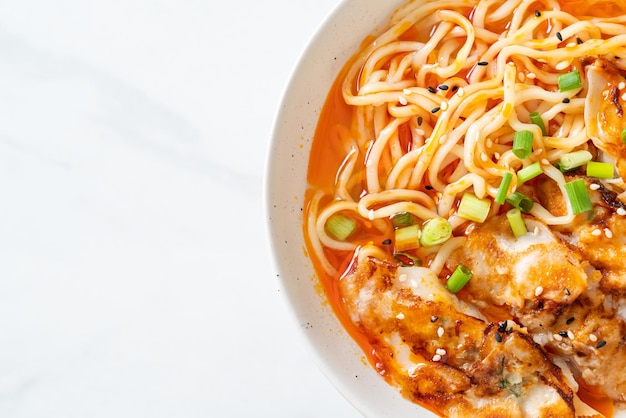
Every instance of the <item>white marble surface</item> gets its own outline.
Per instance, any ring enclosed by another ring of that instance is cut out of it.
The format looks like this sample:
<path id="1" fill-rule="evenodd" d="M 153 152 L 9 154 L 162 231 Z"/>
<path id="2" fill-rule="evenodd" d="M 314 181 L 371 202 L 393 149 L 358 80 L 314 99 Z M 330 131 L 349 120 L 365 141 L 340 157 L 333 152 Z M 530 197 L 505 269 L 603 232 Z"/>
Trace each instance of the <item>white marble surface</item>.
<path id="1" fill-rule="evenodd" d="M 312 33 L 340 0 L 282 0 L 229 2 L 213 0 L 113 0 L 96 2 L 73 0 L 0 1 L 0 399 L 0 418 L 60 417 L 358 417 L 357 413 L 335 390 L 312 363 L 278 288 L 266 240 L 262 199 L 266 151 L 277 106 L 289 74 Z"/>

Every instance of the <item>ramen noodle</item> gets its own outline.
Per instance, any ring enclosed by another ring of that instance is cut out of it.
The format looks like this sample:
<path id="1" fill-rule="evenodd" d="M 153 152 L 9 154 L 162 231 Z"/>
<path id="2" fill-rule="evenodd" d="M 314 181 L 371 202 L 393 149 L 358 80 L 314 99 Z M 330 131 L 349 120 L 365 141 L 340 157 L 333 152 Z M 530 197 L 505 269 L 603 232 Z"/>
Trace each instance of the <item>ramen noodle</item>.
<path id="1" fill-rule="evenodd" d="M 304 217 L 304 232 L 309 253 L 335 312 L 381 376 L 406 397 L 442 416 L 583 417 L 611 416 L 626 404 L 626 184 L 626 1 L 423 0 L 408 2 L 393 13 L 386 28 L 367 39 L 340 73 L 323 108 L 311 151 Z"/>

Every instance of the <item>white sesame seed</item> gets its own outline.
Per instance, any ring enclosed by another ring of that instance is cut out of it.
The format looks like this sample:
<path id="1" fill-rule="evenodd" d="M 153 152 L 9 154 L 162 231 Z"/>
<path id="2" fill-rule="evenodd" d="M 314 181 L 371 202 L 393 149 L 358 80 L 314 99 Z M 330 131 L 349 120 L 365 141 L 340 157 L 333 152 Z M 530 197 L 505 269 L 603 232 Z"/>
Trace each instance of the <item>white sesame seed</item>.
<path id="1" fill-rule="evenodd" d="M 417 135 L 422 136 L 426 135 L 425 134 L 424 130 L 420 129 L 416 129 L 416 131 L 415 131 Z"/>
<path id="2" fill-rule="evenodd" d="M 624 209 L 625 208 L 619 207 L 616 212 L 619 216 L 625 216 L 626 214 L 626 210 Z"/>
<path id="3" fill-rule="evenodd" d="M 464 93 L 464 89 L 461 87 L 460 87 L 457 92 L 457 94 L 459 97 L 463 97 Z"/>
<path id="4" fill-rule="evenodd" d="M 408 96 L 409 95 L 413 94 L 411 93 L 413 92 L 409 89 L 405 88 L 404 90 L 403 88 L 403 93 Z"/>
<path id="5" fill-rule="evenodd" d="M 489 149 L 490 148 L 493 146 L 493 142 L 489 137 L 486 141 L 486 145 Z"/>
<path id="6" fill-rule="evenodd" d="M 446 353 L 447 353 L 445 349 L 439 348 L 437 349 L 436 350 L 436 354 L 440 355 L 441 356 L 446 355 Z"/>
<path id="7" fill-rule="evenodd" d="M 534 79 L 536 78 L 536 74 L 534 72 L 530 72 L 527 74 L 527 78 L 530 79 Z"/>
<path id="8" fill-rule="evenodd" d="M 481 153 L 481 159 L 483 162 L 487 162 L 488 160 L 488 156 L 485 152 Z"/>
<path id="9" fill-rule="evenodd" d="M 599 236 L 603 233 L 602 232 L 600 229 L 596 229 L 591 232 L 591 235 L 595 236 Z"/>
<path id="10" fill-rule="evenodd" d="M 525 74 L 523 72 L 519 72 L 518 75 L 518 79 L 521 81 L 519 82 L 524 82 L 525 80 Z"/>
<path id="11" fill-rule="evenodd" d="M 618 86 L 619 90 L 623 90 L 626 86 L 626 83 L 624 82 L 620 82 Z"/>
<path id="12" fill-rule="evenodd" d="M 408 275 L 403 273 L 399 275 L 398 279 L 400 282 L 404 282 L 406 281 L 408 276 L 406 276 Z"/>
<path id="13" fill-rule="evenodd" d="M 418 287 L 418 284 L 416 280 L 412 279 L 410 282 L 411 286 L 415 288 Z"/>
<path id="14" fill-rule="evenodd" d="M 396 318 L 400 320 L 401 320 L 405 319 L 405 315 L 402 313 L 400 313 L 396 315 Z"/>
<path id="15" fill-rule="evenodd" d="M 625 93 L 621 96 L 622 100 L 625 100 L 626 102 L 626 93 Z"/>
<path id="16" fill-rule="evenodd" d="M 448 103 L 444 101 L 443 101 L 440 106 L 440 107 L 442 111 L 446 111 L 448 108 Z"/>
<path id="17" fill-rule="evenodd" d="M 369 220 L 374 220 L 375 218 L 375 213 L 373 209 L 370 209 L 368 213 L 368 216 Z"/>
<path id="18" fill-rule="evenodd" d="M 566 43 L 566 48 L 571 48 L 576 46 L 577 44 L 575 42 L 571 42 L 567 44 Z"/>
<path id="19" fill-rule="evenodd" d="M 566 69 L 569 65 L 569 62 L 567 61 L 560 61 L 560 62 L 556 64 L 555 69 L 560 70 L 558 71 Z"/>
<path id="20" fill-rule="evenodd" d="M 437 335 L 440 337 L 442 337 L 443 336 L 445 332 L 444 328 L 440 326 L 437 331 Z"/>
<path id="21" fill-rule="evenodd" d="M 436 354 L 432 357 L 432 361 L 437 362 L 439 362 L 441 359 L 441 355 L 437 354 Z"/>
<path id="22" fill-rule="evenodd" d="M 408 102 L 406 98 L 407 97 L 401 96 L 399 96 L 398 100 L 401 105 L 403 105 L 403 106 L 408 104 Z"/>
<path id="23" fill-rule="evenodd" d="M 543 290 L 544 290 L 542 286 L 538 286 L 535 290 L 535 295 L 536 297 L 540 296 L 543 292 Z"/>
<path id="24" fill-rule="evenodd" d="M 542 58 L 538 58 L 537 61 L 541 63 L 547 63 L 547 60 Z"/>
<path id="25" fill-rule="evenodd" d="M 600 185 L 596 183 L 591 183 L 589 187 L 590 189 L 596 191 L 594 190 L 598 190 L 600 189 Z"/>
<path id="26" fill-rule="evenodd" d="M 497 152 L 496 153 L 495 151 L 494 156 L 498 161 L 500 159 L 501 155 Z"/>
<path id="27" fill-rule="evenodd" d="M 596 342 L 597 340 L 597 336 L 594 334 L 590 334 L 589 336 L 589 340 L 593 342 Z"/>
<path id="28" fill-rule="evenodd" d="M 553 334 L 553 336 L 554 340 L 558 341 L 562 341 L 563 340 L 562 336 L 561 336 L 558 334 Z"/>
<path id="29" fill-rule="evenodd" d="M 604 228 L 604 233 L 606 237 L 607 238 L 611 239 L 613 236 L 613 235 L 612 231 L 608 228 Z"/>
<path id="30" fill-rule="evenodd" d="M 535 226 L 533 231 L 533 235 L 536 236 L 540 235 L 539 234 L 539 227 L 537 226 Z"/>
<path id="31" fill-rule="evenodd" d="M 541 162 L 543 165 L 550 165 L 550 164 L 549 160 L 545 159 L 542 159 Z"/>
<path id="32" fill-rule="evenodd" d="M 568 338 L 570 339 L 574 339 L 575 337 L 572 331 L 570 330 L 568 331 L 567 332 Z"/>

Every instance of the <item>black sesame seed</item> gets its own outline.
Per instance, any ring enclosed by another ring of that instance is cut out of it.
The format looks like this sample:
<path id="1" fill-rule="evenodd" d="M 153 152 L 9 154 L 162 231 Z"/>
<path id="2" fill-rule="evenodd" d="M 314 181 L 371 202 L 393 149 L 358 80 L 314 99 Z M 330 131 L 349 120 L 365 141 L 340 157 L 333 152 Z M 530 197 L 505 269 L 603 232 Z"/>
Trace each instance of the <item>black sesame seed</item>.
<path id="1" fill-rule="evenodd" d="M 570 99 L 569 98 L 565 98 L 561 101 L 564 103 L 566 103 L 564 104 L 570 103 Z"/>
<path id="2" fill-rule="evenodd" d="M 417 119 L 418 126 L 421 126 L 423 122 L 423 117 L 421 116 L 420 115 Z"/>
<path id="3" fill-rule="evenodd" d="M 456 92 L 458 90 L 459 86 L 456 85 L 452 87 L 452 92 Z"/>
<path id="4" fill-rule="evenodd" d="M 534 11 L 536 17 L 541 17 L 541 12 L 537 10 L 535 10 L 535 13 Z"/>
<path id="5" fill-rule="evenodd" d="M 449 89 L 449 86 L 442 84 L 443 85 L 439 85 L 438 88 L 443 91 L 445 91 Z"/>
<path id="6" fill-rule="evenodd" d="M 568 338 L 568 333 L 565 331 L 561 331 L 558 333 L 561 337 L 565 338 Z"/>
<path id="7" fill-rule="evenodd" d="M 392 240 L 390 239 L 386 239 L 381 243 L 384 245 L 390 245 L 392 242 Z"/>
<path id="8" fill-rule="evenodd" d="M 437 113 L 440 109 L 440 107 L 433 107 L 435 108 L 431 109 L 431 113 Z"/>
<path id="9" fill-rule="evenodd" d="M 477 62 L 477 65 L 482 66 L 487 66 L 488 64 L 489 63 L 485 61 L 484 61 Z"/>
<path id="10" fill-rule="evenodd" d="M 577 36 L 576 40 L 579 45 L 583 43 L 583 41 L 579 38 Z"/>
<path id="11" fill-rule="evenodd" d="M 427 88 L 430 93 L 436 93 L 436 89 L 434 87 L 430 86 Z"/>
<path id="12" fill-rule="evenodd" d="M 556 32 L 556 37 L 557 37 L 559 41 L 563 41 L 563 38 L 561 33 L 560 32 Z"/>
<path id="13" fill-rule="evenodd" d="M 566 324 L 568 325 L 572 323 L 575 319 L 574 317 L 571 317 L 567 319 Z"/>
<path id="14" fill-rule="evenodd" d="M 435 315 L 431 316 L 430 321 L 434 323 L 435 322 L 439 319 L 438 316 L 433 316 Z"/>
<path id="15" fill-rule="evenodd" d="M 494 335 L 495 338 L 498 343 L 502 342 L 503 339 L 501 334 L 496 332 Z"/>
<path id="16" fill-rule="evenodd" d="M 606 345 L 606 341 L 604 340 L 602 340 L 597 343 L 596 348 L 599 348 L 597 349 L 604 347 Z"/>
<path id="17" fill-rule="evenodd" d="M 425 189 L 431 191 L 429 190 L 434 190 L 434 188 L 432 186 L 428 185 L 427 186 L 426 184 Z"/>
<path id="18" fill-rule="evenodd" d="M 568 290 L 570 289 L 564 288 L 564 291 L 567 296 L 570 296 L 571 294 L 572 293 Z"/>
<path id="19" fill-rule="evenodd" d="M 506 331 L 508 325 L 508 321 L 506 320 L 499 324 L 498 331 L 501 332 L 506 332 Z"/>

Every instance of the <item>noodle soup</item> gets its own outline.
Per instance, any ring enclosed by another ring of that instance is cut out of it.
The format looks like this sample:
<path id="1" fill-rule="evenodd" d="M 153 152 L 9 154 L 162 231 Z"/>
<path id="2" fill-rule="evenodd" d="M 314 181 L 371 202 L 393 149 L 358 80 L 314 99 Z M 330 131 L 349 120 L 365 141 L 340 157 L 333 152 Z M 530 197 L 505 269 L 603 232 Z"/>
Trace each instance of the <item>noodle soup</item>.
<path id="1" fill-rule="evenodd" d="M 622 236 L 626 229 L 626 117 L 626 2 L 579 1 L 409 1 L 392 15 L 386 30 L 368 39 L 336 78 L 321 114 L 310 154 L 304 220 L 306 246 L 336 314 L 380 375 L 406 398 L 444 416 L 610 416 L 626 402 L 626 377 L 621 372 L 626 364 L 626 255 Z"/>

